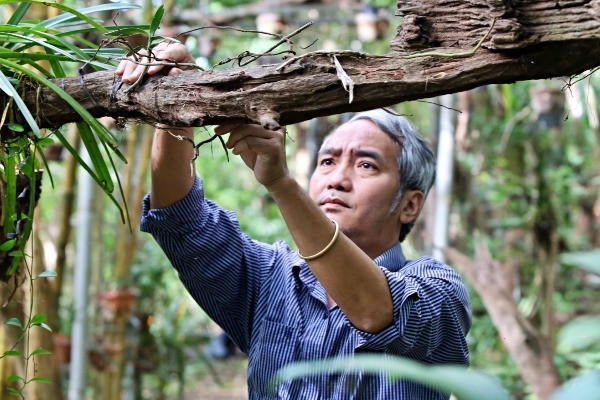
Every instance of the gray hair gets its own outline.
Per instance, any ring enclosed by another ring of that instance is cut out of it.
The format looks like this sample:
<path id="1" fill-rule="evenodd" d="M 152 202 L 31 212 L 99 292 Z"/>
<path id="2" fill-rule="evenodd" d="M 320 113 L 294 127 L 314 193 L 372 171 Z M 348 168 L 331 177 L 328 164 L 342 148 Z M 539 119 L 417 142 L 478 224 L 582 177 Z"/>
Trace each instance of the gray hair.
<path id="1" fill-rule="evenodd" d="M 396 210 L 404 193 L 408 190 L 418 190 L 422 192 L 425 200 L 435 180 L 436 170 L 436 163 L 434 154 L 430 146 L 407 119 L 390 110 L 382 109 L 377 109 L 356 114 L 348 122 L 364 119 L 372 122 L 384 132 L 393 140 L 400 145 L 401 150 L 397 160 L 400 183 L 399 189 L 390 208 L 392 212 Z M 416 219 L 411 222 L 401 226 L 399 241 L 402 242 L 415 225 Z"/>

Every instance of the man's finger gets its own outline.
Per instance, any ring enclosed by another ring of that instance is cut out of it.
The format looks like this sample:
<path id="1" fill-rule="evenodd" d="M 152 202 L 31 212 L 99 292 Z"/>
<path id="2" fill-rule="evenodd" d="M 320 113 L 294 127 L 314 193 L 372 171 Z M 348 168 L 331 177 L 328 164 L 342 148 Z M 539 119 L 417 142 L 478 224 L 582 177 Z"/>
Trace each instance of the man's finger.
<path id="1" fill-rule="evenodd" d="M 130 61 L 128 60 L 121 60 L 116 70 L 115 69 L 115 74 L 120 75 L 122 75 L 125 69 L 126 64 Z"/>
<path id="2" fill-rule="evenodd" d="M 172 76 L 180 74 L 184 72 L 182 69 L 178 68 L 171 68 L 168 73 L 169 76 Z"/>
<path id="3" fill-rule="evenodd" d="M 217 125 L 214 129 L 215 133 L 219 135 L 223 135 L 228 133 L 230 132 L 237 127 L 241 125 L 239 124 L 220 124 L 222 125 Z"/>

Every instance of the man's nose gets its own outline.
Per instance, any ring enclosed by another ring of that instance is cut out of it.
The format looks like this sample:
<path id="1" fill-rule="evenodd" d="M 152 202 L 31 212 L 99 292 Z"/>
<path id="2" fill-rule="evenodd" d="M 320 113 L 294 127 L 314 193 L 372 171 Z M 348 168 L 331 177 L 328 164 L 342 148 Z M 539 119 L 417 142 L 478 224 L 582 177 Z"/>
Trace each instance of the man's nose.
<path id="1" fill-rule="evenodd" d="M 351 174 L 347 167 L 340 164 L 335 170 L 328 174 L 328 189 L 333 189 L 343 191 L 349 191 L 352 186 Z"/>

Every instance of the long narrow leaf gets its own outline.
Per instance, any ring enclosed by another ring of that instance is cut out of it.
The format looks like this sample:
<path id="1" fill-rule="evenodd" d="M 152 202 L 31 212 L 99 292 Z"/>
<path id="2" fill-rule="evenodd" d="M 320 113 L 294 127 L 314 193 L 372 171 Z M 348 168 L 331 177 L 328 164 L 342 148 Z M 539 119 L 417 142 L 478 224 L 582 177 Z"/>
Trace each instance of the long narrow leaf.
<path id="1" fill-rule="evenodd" d="M 2 90 L 7 96 L 12 97 L 14 96 L 14 92 L 12 84 L 7 80 L 9 79 L 0 79 L 0 90 Z M 0 53 L 0 58 L 2 57 L 2 53 Z"/>
<path id="2" fill-rule="evenodd" d="M 149 33 L 150 33 L 150 37 L 154 36 L 159 27 L 161 22 L 164 15 L 164 6 L 160 5 L 157 9 L 154 15 L 150 24 L 150 28 Z"/>
<path id="3" fill-rule="evenodd" d="M 59 140 L 64 146 L 71 154 L 76 160 L 79 165 L 84 168 L 96 183 L 102 188 L 103 188 L 102 184 L 99 178 L 90 166 L 82 159 L 78 153 L 72 146 L 60 131 L 55 131 L 54 133 Z M 104 191 L 111 201 L 116 205 L 122 216 L 123 214 L 119 203 L 112 193 Z"/>
<path id="4" fill-rule="evenodd" d="M 62 66 L 57 60 L 49 59 L 48 60 L 49 62 L 55 78 L 62 78 L 66 77 L 66 75 Z M 46 49 L 46 54 L 49 55 L 53 55 L 48 51 L 50 50 Z"/>
<path id="5" fill-rule="evenodd" d="M 65 47 L 72 51 L 70 52 L 60 48 L 53 44 L 48 41 L 40 40 L 35 38 L 31 36 L 26 36 L 21 34 L 15 33 L 11 33 L 7 32 L 6 35 L 15 37 L 27 40 L 27 47 L 31 47 L 34 43 L 45 48 L 53 50 L 54 52 L 70 58 L 73 61 L 79 61 L 73 54 L 74 53 L 78 55 L 82 59 L 87 59 L 90 57 L 87 55 L 78 48 L 69 43 L 54 36 L 43 32 L 39 32 L 31 31 L 44 38 L 49 39 L 53 39 L 60 43 Z M 13 50 L 18 51 L 23 51 L 23 49 L 14 48 Z"/>
<path id="6" fill-rule="evenodd" d="M 25 74 L 52 90 L 70 105 L 82 118 L 87 124 L 91 126 L 101 139 L 107 142 L 113 149 L 117 147 L 117 142 L 95 118 L 69 94 L 49 80 L 39 75 L 32 72 L 16 63 L 8 60 L 0 59 L 0 63 L 19 71 Z"/>
<path id="7" fill-rule="evenodd" d="M 113 66 L 95 61 L 89 61 L 91 54 L 95 55 L 103 53 L 98 51 L 95 44 L 86 41 L 82 39 L 77 41 L 93 48 L 86 51 L 72 44 L 68 39 L 79 39 L 81 38 L 71 37 L 64 38 L 56 32 L 50 33 L 44 32 L 34 29 L 21 26 L 12 26 L 0 25 L 0 32 L 10 38 L 16 38 L 20 40 L 12 41 L 13 45 L 11 50 L 26 57 L 28 55 L 23 51 L 35 45 L 37 45 L 53 50 L 53 53 L 58 53 L 68 58 L 72 61 L 83 62 L 87 62 L 102 69 L 111 69 Z M 110 53 L 122 55 L 125 53 L 121 50 L 117 48 L 115 52 L 113 49 Z M 42 37 L 48 41 L 36 39 L 35 36 Z"/>
<path id="8" fill-rule="evenodd" d="M 137 34 L 142 34 L 146 35 L 150 25 L 134 25 L 112 26 L 106 26 L 107 31 L 106 35 L 109 37 L 116 36 L 127 36 Z M 78 35 L 78 34 L 94 32 L 97 31 L 93 28 L 88 27 L 84 28 L 77 29 L 73 30 L 63 31 L 58 35 Z"/>
<path id="9" fill-rule="evenodd" d="M 57 61 L 68 62 L 87 63 L 103 70 L 109 70 L 114 69 L 114 65 L 107 64 L 102 62 L 85 60 L 75 59 L 66 56 L 46 53 L 25 53 L 13 51 L 4 51 L 0 49 L 0 58 L 12 59 L 21 63 L 21 64 L 26 63 L 31 65 L 43 72 L 44 68 L 38 65 L 34 65 L 36 61 L 44 60 L 45 61 Z"/>
<path id="10" fill-rule="evenodd" d="M 97 22 L 91 18 L 72 8 L 59 3 L 42 0 L 0 0 L 0 5 L 19 2 L 18 3 L 28 2 L 31 3 L 39 4 L 43 6 L 52 7 L 70 13 L 98 29 L 100 33 L 106 33 L 106 28 L 105 28 Z"/>
<path id="11" fill-rule="evenodd" d="M 21 20 L 29 8 L 31 4 L 26 2 L 22 3 L 16 8 L 11 17 L 7 23 L 9 25 L 17 25 Z"/>
<path id="12" fill-rule="evenodd" d="M 508 395 L 496 379 L 488 375 L 461 367 L 449 366 L 434 366 L 421 364 L 414 361 L 398 357 L 384 357 L 377 355 L 356 355 L 358 356 L 326 360 L 294 363 L 281 369 L 278 373 L 275 384 L 293 379 L 330 373 L 366 373 L 386 375 L 390 380 L 407 379 L 441 391 L 448 394 L 452 393 L 461 400 L 509 400 Z"/>
<path id="13" fill-rule="evenodd" d="M 93 166 L 100 180 L 102 188 L 111 192 L 114 190 L 114 185 L 111 177 L 99 147 L 99 143 L 97 142 L 93 133 L 89 126 L 87 124 L 79 122 L 77 125 L 81 139 L 89 154 Z"/>
<path id="14" fill-rule="evenodd" d="M 118 184 L 119 192 L 124 200 L 123 202 L 123 206 L 125 210 L 125 216 L 121 208 L 118 209 L 122 212 L 120 214 L 123 224 L 126 220 L 129 226 L 130 231 L 132 231 L 131 221 L 130 219 L 127 202 L 126 200 L 126 196 L 124 192 L 119 174 L 115 173 L 115 178 Z M 118 171 L 110 154 L 109 149 L 106 148 L 106 143 L 101 143 L 105 146 L 105 151 L 108 157 L 112 167 L 115 172 Z"/>
<path id="15" fill-rule="evenodd" d="M 39 127 L 36 122 L 30 111 L 25 104 L 12 85 L 8 79 L 0 69 L 0 81 L 3 81 L 3 88 L 5 88 L 12 93 L 13 98 L 15 103 L 19 109 L 21 113 L 29 125 L 32 131 L 38 138 L 42 137 Z M 7 61 L 0 59 L 0 63 Z"/>
<path id="16" fill-rule="evenodd" d="M 43 150 L 36 141 L 35 146 L 38 152 L 44 166 L 44 170 L 48 173 L 48 176 L 50 180 L 50 184 L 53 189 L 55 187 L 52 173 L 48 163 L 47 159 L 44 154 Z"/>
<path id="17" fill-rule="evenodd" d="M 65 56 L 52 54 L 38 53 L 25 53 L 14 51 L 5 51 L 0 48 L 0 58 L 9 59 L 13 59 L 31 61 L 49 60 L 64 61 L 72 61 L 72 58 Z"/>
<path id="18" fill-rule="evenodd" d="M 129 9 L 138 9 L 142 7 L 136 4 L 128 3 L 107 3 L 77 10 L 80 14 L 86 15 L 98 12 L 118 10 Z M 75 15 L 63 14 L 58 16 L 48 19 L 44 21 L 38 25 L 48 27 L 57 26 L 64 26 L 62 24 L 71 20 L 75 18 Z"/>
<path id="19" fill-rule="evenodd" d="M 13 215 L 16 213 L 16 174 L 15 169 L 16 165 L 14 155 L 9 153 L 5 153 L 4 158 L 4 175 L 6 195 L 3 200 L 3 207 L 4 217 L 3 224 L 4 236 L 14 231 L 14 224 L 12 220 Z"/>

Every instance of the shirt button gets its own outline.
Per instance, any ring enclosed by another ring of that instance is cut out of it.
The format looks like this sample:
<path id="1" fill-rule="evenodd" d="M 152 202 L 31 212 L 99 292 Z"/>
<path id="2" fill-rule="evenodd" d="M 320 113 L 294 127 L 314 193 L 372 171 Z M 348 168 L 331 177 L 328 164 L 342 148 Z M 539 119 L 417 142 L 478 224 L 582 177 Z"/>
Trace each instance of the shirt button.
<path id="1" fill-rule="evenodd" d="M 328 312 L 324 312 L 326 313 L 323 313 L 323 319 L 327 319 L 329 315 Z"/>

